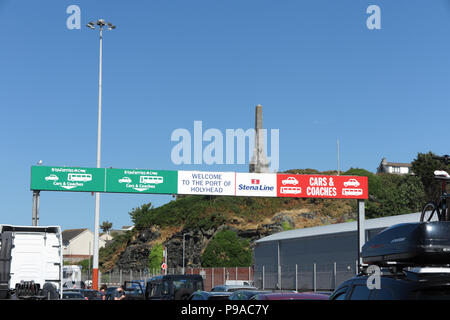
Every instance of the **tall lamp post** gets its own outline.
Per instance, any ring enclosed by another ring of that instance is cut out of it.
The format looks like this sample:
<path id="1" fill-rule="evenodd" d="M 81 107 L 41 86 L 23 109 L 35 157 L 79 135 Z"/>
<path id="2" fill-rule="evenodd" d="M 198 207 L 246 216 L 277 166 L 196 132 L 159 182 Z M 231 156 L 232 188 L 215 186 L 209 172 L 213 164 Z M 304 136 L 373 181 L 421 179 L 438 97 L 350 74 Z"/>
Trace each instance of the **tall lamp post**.
<path id="1" fill-rule="evenodd" d="M 102 92 L 102 37 L 103 27 L 107 26 L 108 31 L 117 28 L 109 22 L 104 22 L 106 21 L 102 19 L 100 19 L 95 22 L 89 22 L 86 26 L 94 31 L 96 24 L 99 28 L 100 36 L 100 46 L 99 69 L 99 89 L 98 112 L 98 128 L 97 151 L 97 168 L 100 168 L 101 160 L 101 132 Z M 98 273 L 99 239 L 100 194 L 101 193 L 95 192 L 95 208 L 94 231 L 93 256 L 93 288 L 98 290 L 99 285 Z"/>

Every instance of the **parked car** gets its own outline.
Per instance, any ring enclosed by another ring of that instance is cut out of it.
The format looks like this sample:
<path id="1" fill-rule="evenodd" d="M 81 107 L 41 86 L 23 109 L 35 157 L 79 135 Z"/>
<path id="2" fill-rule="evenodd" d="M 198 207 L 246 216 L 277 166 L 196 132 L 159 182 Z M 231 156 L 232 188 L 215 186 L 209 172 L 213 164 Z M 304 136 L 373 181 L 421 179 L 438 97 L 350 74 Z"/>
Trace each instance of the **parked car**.
<path id="1" fill-rule="evenodd" d="M 118 286 L 111 286 L 113 287 L 109 287 L 106 289 L 105 296 L 105 300 L 114 300 L 114 292 L 117 290 Z"/>
<path id="2" fill-rule="evenodd" d="M 125 281 L 124 285 L 125 289 L 125 300 L 144 300 L 145 298 L 145 287 L 143 286 L 144 282 L 142 281 Z"/>
<path id="3" fill-rule="evenodd" d="M 370 275 L 360 275 L 346 281 L 339 286 L 330 297 L 330 300 L 437 300 L 439 299 L 450 300 L 450 268 L 417 268 L 420 270 L 411 270 L 398 273 L 382 273 L 380 279 L 380 289 L 370 290 L 367 285 L 367 280 Z"/>
<path id="4" fill-rule="evenodd" d="M 256 287 L 243 285 L 219 285 L 217 286 L 216 286 L 211 289 L 211 292 L 233 292 L 239 290 L 258 290 Z"/>
<path id="5" fill-rule="evenodd" d="M 269 293 L 257 294 L 253 296 L 250 300 L 329 300 L 329 296 L 327 295 L 320 294 L 316 293 L 302 293 L 282 292 L 278 292 L 274 293 Z"/>
<path id="6" fill-rule="evenodd" d="M 150 279 L 147 282 L 145 290 L 145 299 L 152 300 L 186 300 L 193 292 L 198 290 L 203 291 L 204 287 L 203 277 L 200 275 L 167 275 L 157 276 Z"/>
<path id="7" fill-rule="evenodd" d="M 91 289 L 84 289 L 80 290 L 81 294 L 88 300 L 103 300 L 103 298 L 104 294 L 101 292 L 97 290 Z"/>
<path id="8" fill-rule="evenodd" d="M 258 294 L 263 294 L 268 293 L 271 291 L 252 290 L 236 290 L 238 291 L 234 291 L 229 298 L 229 300 L 249 300 L 254 296 Z"/>
<path id="9" fill-rule="evenodd" d="M 197 291 L 193 293 L 192 294 L 187 300 L 228 300 L 232 293 L 230 292 L 215 292 L 201 291 Z"/>
<path id="10" fill-rule="evenodd" d="M 360 274 L 342 283 L 333 293 L 329 299 L 334 300 L 410 300 L 443 299 L 450 300 L 450 269 L 448 265 L 450 258 L 450 221 L 437 221 L 422 223 L 402 223 L 383 230 L 363 245 L 361 252 L 363 263 L 378 268 L 377 276 L 368 269 L 363 269 Z M 369 288 L 368 283 L 374 285 L 373 289 Z"/>
<path id="11" fill-rule="evenodd" d="M 74 291 L 63 291 L 62 298 L 64 300 L 87 300 L 80 292 Z"/>

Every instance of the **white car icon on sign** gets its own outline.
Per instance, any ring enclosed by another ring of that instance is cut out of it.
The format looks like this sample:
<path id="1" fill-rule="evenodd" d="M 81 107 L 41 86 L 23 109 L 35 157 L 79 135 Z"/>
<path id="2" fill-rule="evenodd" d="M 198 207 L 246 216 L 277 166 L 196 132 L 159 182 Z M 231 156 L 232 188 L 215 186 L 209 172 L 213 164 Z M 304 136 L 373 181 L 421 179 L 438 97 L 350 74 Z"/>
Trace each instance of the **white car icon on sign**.
<path id="1" fill-rule="evenodd" d="M 46 181 L 52 180 L 50 181 L 56 181 L 60 179 L 54 174 L 52 174 L 46 177 L 45 178 Z"/>
<path id="2" fill-rule="evenodd" d="M 132 182 L 130 178 L 128 177 L 124 177 L 120 179 L 117 181 L 120 183 L 130 183 Z"/>
<path id="3" fill-rule="evenodd" d="M 286 185 L 286 184 L 297 185 L 299 183 L 297 179 L 293 177 L 289 177 L 281 182 L 283 183 L 281 184 Z"/>
<path id="4" fill-rule="evenodd" d="M 351 186 L 356 187 L 357 187 L 361 184 L 355 179 L 351 179 L 349 180 L 345 182 L 344 181 L 344 186 L 347 187 Z"/>

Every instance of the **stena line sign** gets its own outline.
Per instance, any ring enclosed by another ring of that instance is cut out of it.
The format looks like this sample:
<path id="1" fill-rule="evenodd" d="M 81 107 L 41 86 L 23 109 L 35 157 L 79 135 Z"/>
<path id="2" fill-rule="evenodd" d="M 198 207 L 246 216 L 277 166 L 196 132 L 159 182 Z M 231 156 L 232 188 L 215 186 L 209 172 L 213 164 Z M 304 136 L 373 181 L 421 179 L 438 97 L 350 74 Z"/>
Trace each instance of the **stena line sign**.
<path id="1" fill-rule="evenodd" d="M 273 197 L 277 197 L 277 174 L 251 173 L 236 173 L 236 196 L 250 196 Z"/>

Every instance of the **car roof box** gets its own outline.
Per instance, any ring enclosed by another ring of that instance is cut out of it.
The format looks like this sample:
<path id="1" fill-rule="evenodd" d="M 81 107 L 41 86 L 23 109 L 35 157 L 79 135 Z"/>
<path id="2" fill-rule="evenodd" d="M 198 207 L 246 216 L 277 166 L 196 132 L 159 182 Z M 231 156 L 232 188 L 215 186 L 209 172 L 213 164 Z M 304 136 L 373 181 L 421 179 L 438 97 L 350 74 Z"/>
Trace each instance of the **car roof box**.
<path id="1" fill-rule="evenodd" d="M 450 222 L 444 221 L 436 221 L 438 222 L 415 223 L 407 223 L 395 225 L 384 230 L 375 236 L 363 246 L 361 254 L 363 263 L 384 266 L 393 264 L 410 265 L 437 265 L 450 264 Z"/>

